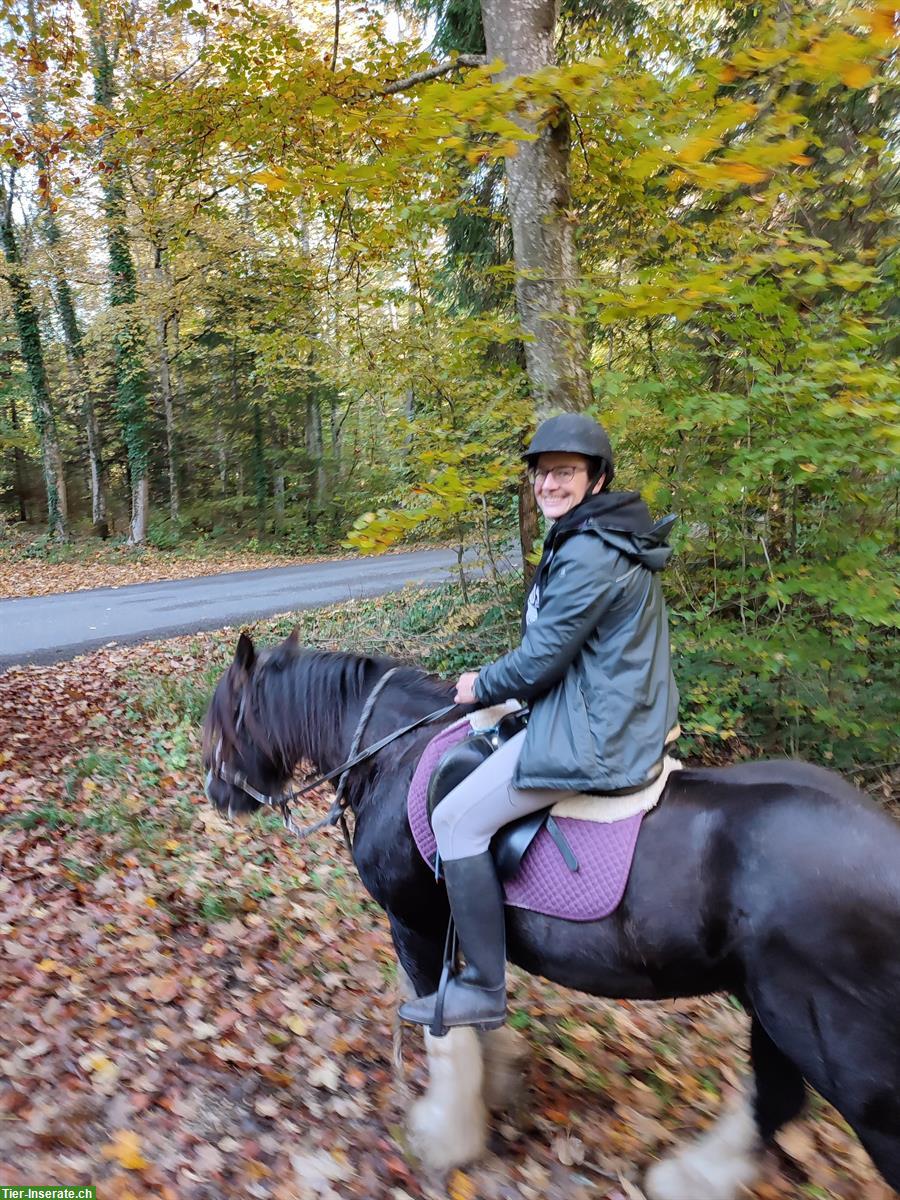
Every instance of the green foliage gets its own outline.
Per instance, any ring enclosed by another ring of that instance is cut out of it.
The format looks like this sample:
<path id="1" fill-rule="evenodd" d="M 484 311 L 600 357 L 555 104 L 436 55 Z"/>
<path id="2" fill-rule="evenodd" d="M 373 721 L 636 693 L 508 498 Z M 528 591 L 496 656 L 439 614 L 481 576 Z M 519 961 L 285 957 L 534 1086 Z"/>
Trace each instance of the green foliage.
<path id="1" fill-rule="evenodd" d="M 146 15 L 141 39 L 128 38 L 128 10 L 116 3 L 104 10 L 109 28 L 65 22 L 74 46 L 31 47 L 48 92 L 46 130 L 10 144 L 12 156 L 47 154 L 61 180 L 60 228 L 88 230 L 71 255 L 73 278 L 87 277 L 102 230 L 112 266 L 111 315 L 83 295 L 86 364 L 108 440 L 111 483 L 121 505 L 128 477 L 148 467 L 155 501 L 167 497 L 165 426 L 145 405 L 160 334 L 170 337 L 183 503 L 180 522 L 154 521 L 151 541 L 176 553 L 189 542 L 236 541 L 294 552 L 327 551 L 341 541 L 373 552 L 426 536 L 480 548 L 488 563 L 514 534 L 520 443 L 534 417 L 515 311 L 504 165 L 527 137 L 521 121 L 557 127 L 561 108 L 572 112 L 571 211 L 581 264 L 577 288 L 597 408 L 615 442 L 620 485 L 640 488 L 653 509 L 680 514 L 669 587 L 688 723 L 698 749 L 737 752 L 751 741 L 854 761 L 885 750 L 894 673 L 888 648 L 897 624 L 897 353 L 898 349 L 897 66 L 894 8 L 888 5 L 564 4 L 557 64 L 524 78 L 496 80 L 488 68 L 456 69 L 417 85 L 393 86 L 434 63 L 421 46 L 389 34 L 381 13 L 343 13 L 338 61 L 331 66 L 331 26 L 300 25 L 266 3 L 220 13 L 178 1 Z M 419 0 L 418 9 L 437 16 L 435 46 L 442 54 L 482 51 L 478 4 Z M 493 653 L 509 625 L 472 589 L 441 669 L 460 666 L 481 631 Z M 85 125 L 74 77 L 92 60 L 98 106 Z M 61 428 L 70 465 L 82 458 L 80 420 L 72 405 Z M 46 306 L 46 267 L 33 252 L 20 274 Z M 30 459 L 38 448 L 39 413 L 22 432 Z M 47 358 L 55 380 L 66 372 L 59 343 Z M 164 47 L 169 68 L 162 87 L 152 46 Z M 134 47 L 131 60 L 110 58 L 116 45 Z M 400 633 L 416 646 L 427 629 Z"/>

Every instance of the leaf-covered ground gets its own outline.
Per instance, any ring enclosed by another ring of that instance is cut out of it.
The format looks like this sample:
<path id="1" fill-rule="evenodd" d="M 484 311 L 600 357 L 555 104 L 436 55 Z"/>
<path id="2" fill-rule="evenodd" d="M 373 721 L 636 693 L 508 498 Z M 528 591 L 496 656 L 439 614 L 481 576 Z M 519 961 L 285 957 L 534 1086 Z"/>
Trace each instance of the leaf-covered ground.
<path id="1" fill-rule="evenodd" d="M 145 547 L 137 549 L 118 544 L 94 549 L 76 548 L 70 559 L 28 557 L 19 552 L 0 551 L 0 598 L 18 598 L 105 587 L 179 579 L 280 566 L 291 566 L 323 560 L 324 556 L 281 555 L 243 551 L 217 551 L 215 555 L 176 553 Z"/>
<path id="2" fill-rule="evenodd" d="M 4 967 L 0 984 L 0 1182 L 91 1183 L 116 1200 L 213 1200 L 224 1195 L 296 1200 L 360 1197 L 364 1200 L 640 1200 L 640 1171 L 676 1139 L 706 1127 L 732 1095 L 745 1064 L 746 1020 L 726 998 L 655 1005 L 598 1001 L 513 973 L 513 1020 L 533 1046 L 526 1103 L 497 1124 L 484 1162 L 444 1178 L 427 1177 L 407 1154 L 402 1132 L 404 1108 L 424 1082 L 420 1039 L 404 1030 L 398 1063 L 394 967 L 385 922 L 350 871 L 339 836 L 330 831 L 300 847 L 272 821 L 235 829 L 211 813 L 200 792 L 197 719 L 235 635 L 212 634 L 143 647 L 102 651 L 62 665 L 14 670 L 0 677 L 0 926 Z M 811 1115 L 790 1129 L 754 1195 L 760 1200 L 886 1200 L 891 1194 L 837 1114 L 813 1097 Z M 302 617 L 308 637 L 351 641 L 344 615 L 321 613 Z M 351 608 L 358 642 L 384 618 L 377 602 Z"/>

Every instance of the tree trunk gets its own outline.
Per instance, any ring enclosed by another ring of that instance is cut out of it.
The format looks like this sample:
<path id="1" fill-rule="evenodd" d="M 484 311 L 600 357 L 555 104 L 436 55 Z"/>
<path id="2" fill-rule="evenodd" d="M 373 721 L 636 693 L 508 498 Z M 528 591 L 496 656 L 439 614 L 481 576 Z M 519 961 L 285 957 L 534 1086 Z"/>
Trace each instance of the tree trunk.
<path id="1" fill-rule="evenodd" d="M 273 479 L 273 497 L 276 526 L 279 532 L 283 531 L 285 523 L 285 473 L 280 469 L 275 472 Z"/>
<path id="2" fill-rule="evenodd" d="M 229 352 L 230 364 L 230 389 L 232 406 L 235 422 L 239 419 L 242 409 L 237 343 L 236 339 L 232 339 Z M 237 495 L 243 499 L 245 492 L 245 472 L 243 455 L 238 449 L 236 466 L 237 474 Z"/>
<path id="3" fill-rule="evenodd" d="M 223 499 L 227 496 L 227 451 L 224 428 L 220 425 L 217 429 L 216 440 L 216 448 L 218 463 L 218 467 L 220 494 Z"/>
<path id="4" fill-rule="evenodd" d="M 167 469 L 169 484 L 171 518 L 177 522 L 179 515 L 179 490 L 177 473 L 176 430 L 168 341 L 168 321 L 164 315 L 160 315 L 157 320 L 158 362 L 160 389 L 163 406 L 166 435 Z"/>
<path id="5" fill-rule="evenodd" d="M 326 488 L 325 472 L 323 457 L 323 434 L 321 410 L 317 393 L 314 386 L 308 388 L 306 396 L 305 431 L 306 450 L 311 462 L 310 488 L 309 492 L 310 504 L 310 522 L 313 518 L 313 513 L 320 513 Z"/>
<path id="6" fill-rule="evenodd" d="M 146 540 L 149 489 L 148 484 L 148 411 L 141 330 L 133 312 L 137 294 L 137 278 L 128 238 L 123 171 L 118 163 L 109 163 L 101 176 L 109 262 L 109 301 L 111 309 L 124 309 L 113 333 L 116 408 L 127 453 L 132 499 L 132 516 L 128 544 L 143 544 Z M 113 76 L 113 60 L 104 29 L 99 26 L 92 31 L 94 98 L 98 107 L 109 108 L 114 95 Z M 102 7 L 98 12 L 102 22 Z"/>
<path id="7" fill-rule="evenodd" d="M 178 521 L 180 506 L 176 441 L 177 437 L 169 339 L 169 325 L 176 318 L 168 316 L 162 310 L 167 301 L 167 291 L 170 279 L 165 267 L 164 255 L 165 251 L 162 245 L 157 244 L 154 248 L 154 273 L 158 289 L 157 303 L 161 306 L 156 322 L 158 366 L 160 393 L 162 401 L 166 436 L 167 468 L 170 499 L 170 514 L 173 521 Z"/>
<path id="8" fill-rule="evenodd" d="M 40 194 L 41 215 L 39 225 L 51 254 L 54 281 L 53 288 L 63 333 L 68 368 L 74 394 L 80 398 L 83 424 L 87 442 L 92 508 L 92 523 L 96 532 L 106 537 L 108 531 L 106 521 L 107 512 L 100 433 L 86 368 L 82 335 L 78 322 L 72 293 L 57 254 L 62 238 L 60 227 L 51 200 L 48 185 Z M 40 73 L 29 80 L 29 121 L 33 129 L 45 124 L 45 100 Z M 26 15 L 30 40 L 37 41 L 39 35 L 35 0 L 29 0 Z M 39 150 L 36 156 L 38 172 L 48 180 L 51 176 L 46 156 Z"/>
<path id="9" fill-rule="evenodd" d="M 92 394 L 88 380 L 82 337 L 69 284 L 58 263 L 54 263 L 55 283 L 54 288 L 64 339 L 68 366 L 73 388 L 80 397 L 82 420 L 87 442 L 92 510 L 92 522 L 95 528 L 100 529 L 106 526 L 107 510 L 101 436 Z M 47 208 L 42 222 L 46 241 L 52 251 L 61 241 L 59 226 L 51 209 Z"/>
<path id="10" fill-rule="evenodd" d="M 6 277 L 12 296 L 12 304 L 22 358 L 25 364 L 31 397 L 33 417 L 41 448 L 43 472 L 47 499 L 48 526 L 54 537 L 64 541 L 67 536 L 67 499 L 62 457 L 44 360 L 38 312 L 35 306 L 30 286 L 24 275 L 12 218 L 13 182 L 11 177 L 8 193 L 4 184 L 0 183 L 0 232 L 6 264 Z"/>
<path id="11" fill-rule="evenodd" d="M 519 487 L 519 522 L 520 544 L 523 567 L 523 576 L 526 592 L 530 589 L 536 566 L 528 560 L 540 538 L 540 522 L 532 484 L 526 475 L 522 480 Z"/>
<path id="12" fill-rule="evenodd" d="M 254 485 L 256 505 L 256 523 L 257 537 L 263 537 L 265 530 L 265 515 L 268 492 L 268 483 L 266 469 L 262 417 L 259 402 L 253 402 L 253 459 Z"/>
<path id="13" fill-rule="evenodd" d="M 527 372 L 538 417 L 559 409 L 580 411 L 592 403 L 587 348 L 576 302 L 571 292 L 578 280 L 569 173 L 570 141 L 568 112 L 560 105 L 533 142 L 518 142 L 517 153 L 506 160 L 510 217 L 513 237 L 517 308 L 522 327 L 529 336 L 525 346 Z M 489 59 L 501 59 L 504 64 L 500 79 L 533 73 L 556 62 L 555 45 L 558 0 L 480 0 Z M 530 132 L 538 132 L 532 122 L 519 121 Z"/>
<path id="14" fill-rule="evenodd" d="M 27 511 L 25 501 L 24 455 L 20 447 L 17 444 L 14 448 L 14 483 L 16 499 L 20 521 L 27 522 Z M 10 415 L 11 427 L 14 433 L 19 429 L 18 415 L 16 409 L 14 392 L 10 390 Z"/>

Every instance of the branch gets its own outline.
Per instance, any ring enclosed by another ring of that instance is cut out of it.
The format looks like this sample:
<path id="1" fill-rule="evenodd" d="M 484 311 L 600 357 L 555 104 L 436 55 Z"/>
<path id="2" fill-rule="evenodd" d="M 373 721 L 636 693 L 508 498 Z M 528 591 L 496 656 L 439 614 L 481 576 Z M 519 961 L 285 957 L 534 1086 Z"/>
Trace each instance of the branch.
<path id="1" fill-rule="evenodd" d="M 339 46 L 340 18 L 340 0 L 335 0 L 334 35 L 333 48 L 331 66 L 331 72 L 335 73 Z"/>
<path id="2" fill-rule="evenodd" d="M 388 85 L 382 90 L 381 95 L 391 95 L 440 76 L 461 67 L 479 67 L 486 66 L 489 60 L 485 55 L 460 54 L 454 58 L 446 60 L 434 66 Z"/>

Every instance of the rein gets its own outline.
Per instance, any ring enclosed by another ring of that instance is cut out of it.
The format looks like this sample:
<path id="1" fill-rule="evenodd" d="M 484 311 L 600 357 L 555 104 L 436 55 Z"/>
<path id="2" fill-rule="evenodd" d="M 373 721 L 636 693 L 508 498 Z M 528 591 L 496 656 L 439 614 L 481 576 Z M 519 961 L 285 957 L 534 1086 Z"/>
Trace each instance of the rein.
<path id="1" fill-rule="evenodd" d="M 301 839 L 329 825 L 340 824 L 348 851 L 352 854 L 352 842 L 346 820 L 346 811 L 350 803 L 344 795 L 349 772 L 355 767 L 373 756 L 392 742 L 404 735 L 448 715 L 459 706 L 453 703 L 434 711 L 387 735 L 360 752 L 359 746 L 379 694 L 398 668 L 394 667 L 388 670 L 377 682 L 366 700 L 352 740 L 348 759 L 337 767 L 312 779 L 304 780 L 302 787 L 274 795 L 263 794 L 248 782 L 243 772 L 230 770 L 220 761 L 207 772 L 206 783 L 207 796 L 213 775 L 248 795 L 258 803 L 279 811 L 286 830 Z M 290 803 L 339 775 L 335 799 L 324 818 L 305 826 L 297 826 L 290 812 Z M 243 720 L 244 699 L 242 695 L 238 721 L 238 728 Z"/>

